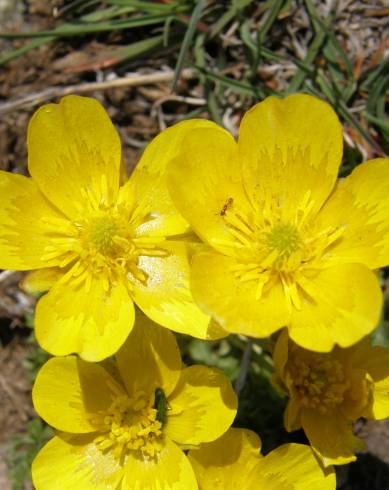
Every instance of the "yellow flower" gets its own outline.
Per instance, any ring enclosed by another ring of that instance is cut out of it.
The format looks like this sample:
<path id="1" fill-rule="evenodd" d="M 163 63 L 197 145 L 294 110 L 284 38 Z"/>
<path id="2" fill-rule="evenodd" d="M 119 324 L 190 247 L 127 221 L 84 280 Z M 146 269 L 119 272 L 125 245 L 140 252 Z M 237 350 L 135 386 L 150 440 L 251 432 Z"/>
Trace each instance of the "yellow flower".
<path id="1" fill-rule="evenodd" d="M 145 316 L 138 320 L 127 341 L 118 352 L 115 363 L 106 360 L 103 364 L 87 363 L 73 356 L 51 359 L 40 369 L 33 390 L 33 400 L 36 411 L 50 424 L 62 432 L 47 443 L 34 460 L 32 468 L 33 482 L 37 490 L 116 490 L 153 490 L 157 488 L 168 490 L 197 490 L 197 484 L 193 470 L 182 448 L 214 440 L 229 428 L 236 414 L 237 400 L 229 381 L 220 371 L 199 365 L 188 367 L 182 367 L 180 354 L 174 335 L 168 330 L 151 323 Z"/>
<path id="2" fill-rule="evenodd" d="M 170 199 L 165 182 L 165 169 L 168 159 L 173 157 L 183 135 L 194 127 L 208 127 L 207 121 L 178 124 L 172 133 L 169 128 L 151 142 L 129 180 L 120 187 L 121 149 L 119 137 L 103 107 L 94 99 L 69 95 L 59 103 L 42 106 L 32 118 L 28 131 L 29 170 L 32 178 L 0 171 L 0 269 L 34 270 L 24 283 L 27 291 L 51 289 L 38 303 L 35 320 L 37 338 L 42 347 L 54 355 L 65 355 L 76 351 L 87 361 L 100 360 L 116 352 L 128 335 L 134 322 L 134 301 L 154 321 L 171 329 L 204 339 L 214 334 L 208 330 L 209 319 L 194 303 L 189 290 L 189 269 L 186 246 L 181 236 L 188 232 L 188 224 L 179 216 Z"/>
<path id="3" fill-rule="evenodd" d="M 287 331 L 283 331 L 277 341 L 274 352 L 274 360 L 276 371 L 274 381 L 288 394 L 289 399 L 284 418 L 286 429 L 292 431 L 302 427 L 313 448 L 324 464 L 344 464 L 356 459 L 354 452 L 365 449 L 364 442 L 353 434 L 352 422 L 361 417 L 372 419 L 383 419 L 389 416 L 389 350 L 378 346 L 372 347 L 368 337 L 348 348 L 335 347 L 331 353 L 311 352 L 300 347 L 288 339 Z"/>
<path id="4" fill-rule="evenodd" d="M 309 446 L 298 444 L 285 444 L 274 450 L 264 457 L 260 455 L 261 442 L 258 436 L 252 431 L 243 429 L 229 429 L 224 435 L 215 441 L 201 445 L 200 449 L 190 450 L 189 458 L 195 471 L 199 485 L 199 490 L 321 490 L 335 490 L 336 483 L 335 474 L 332 468 L 322 469 Z"/>
<path id="5" fill-rule="evenodd" d="M 253 107 L 244 117 L 241 123 L 238 142 L 226 131 L 216 125 L 195 129 L 186 135 L 178 153 L 169 166 L 168 183 L 173 202 L 207 245 L 193 257 L 191 285 L 194 297 L 202 309 L 213 316 L 226 330 L 262 338 L 288 324 L 292 340 L 305 347 L 317 351 L 330 351 L 335 342 L 343 347 L 351 345 L 373 330 L 378 321 L 382 300 L 378 281 L 371 269 L 389 264 L 389 161 L 382 159 L 373 160 L 360 165 L 343 181 L 337 182 L 337 175 L 342 156 L 342 129 L 336 115 L 329 105 L 311 96 L 296 94 L 281 100 L 271 97 Z"/>

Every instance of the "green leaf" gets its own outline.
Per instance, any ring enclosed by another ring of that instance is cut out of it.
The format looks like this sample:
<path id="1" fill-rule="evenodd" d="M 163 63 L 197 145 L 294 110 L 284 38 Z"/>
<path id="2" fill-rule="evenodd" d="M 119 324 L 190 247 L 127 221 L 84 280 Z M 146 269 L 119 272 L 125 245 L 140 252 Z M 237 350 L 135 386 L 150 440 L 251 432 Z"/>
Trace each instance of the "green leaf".
<path id="1" fill-rule="evenodd" d="M 175 69 L 175 73 L 174 78 L 172 82 L 172 91 L 174 92 L 178 80 L 186 58 L 188 52 L 192 42 L 196 29 L 198 23 L 201 17 L 206 1 L 204 0 L 199 0 L 196 5 L 191 16 L 186 33 L 185 34 L 179 54 Z"/>

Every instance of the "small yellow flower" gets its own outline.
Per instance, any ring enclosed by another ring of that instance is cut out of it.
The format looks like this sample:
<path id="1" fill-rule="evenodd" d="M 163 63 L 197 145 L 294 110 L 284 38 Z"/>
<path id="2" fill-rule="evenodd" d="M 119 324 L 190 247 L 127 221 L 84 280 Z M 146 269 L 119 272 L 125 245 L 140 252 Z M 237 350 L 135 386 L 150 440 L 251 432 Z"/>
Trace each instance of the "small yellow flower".
<path id="1" fill-rule="evenodd" d="M 146 317 L 140 316 L 127 341 L 118 352 L 115 363 L 107 361 L 100 365 L 85 362 L 73 356 L 51 359 L 40 369 L 33 390 L 34 409 L 50 424 L 61 432 L 44 446 L 33 462 L 32 471 L 33 482 L 37 490 L 116 490 L 150 490 L 158 488 L 169 490 L 197 490 L 197 484 L 193 470 L 182 448 L 193 447 L 220 437 L 230 426 L 236 414 L 237 400 L 229 381 L 220 371 L 202 366 L 182 367 L 180 354 L 174 335 L 168 330 L 151 323 Z"/>
<path id="2" fill-rule="evenodd" d="M 309 446 L 298 444 L 284 444 L 264 457 L 260 455 L 261 442 L 258 436 L 252 431 L 243 429 L 229 429 L 224 435 L 215 441 L 201 445 L 200 449 L 190 450 L 189 458 L 195 471 L 199 485 L 199 490 L 321 490 L 335 490 L 336 484 L 335 474 L 332 468 L 322 469 Z"/>
<path id="3" fill-rule="evenodd" d="M 264 337 L 287 325 L 293 340 L 303 347 L 322 352 L 329 351 L 336 343 L 346 348 L 372 331 L 378 322 L 382 301 L 378 280 L 372 270 L 389 264 L 389 160 L 379 159 L 360 164 L 345 180 L 337 182 L 337 175 L 342 156 L 342 128 L 336 115 L 329 105 L 311 96 L 296 94 L 281 100 L 271 97 L 253 107 L 242 119 L 238 142 L 226 131 L 216 125 L 194 129 L 186 135 L 178 153 L 169 166 L 168 182 L 173 202 L 207 245 L 194 256 L 191 281 L 193 295 L 202 309 L 213 316 L 227 330 L 257 337 Z"/>
<path id="4" fill-rule="evenodd" d="M 383 419 L 389 416 L 389 350 L 378 346 L 372 347 L 368 337 L 348 348 L 335 347 L 331 353 L 319 353 L 306 350 L 298 346 L 289 339 L 286 331 L 283 331 L 277 341 L 274 352 L 274 360 L 276 371 L 274 381 L 288 394 L 289 399 L 284 418 L 286 429 L 292 431 L 302 427 L 313 448 L 325 465 L 332 464 L 344 464 L 356 459 L 354 452 L 365 449 L 363 441 L 353 435 L 352 422 L 361 417 L 372 419 Z"/>
<path id="5" fill-rule="evenodd" d="M 23 284 L 28 291 L 51 291 L 38 302 L 35 321 L 37 339 L 43 348 L 56 356 L 77 352 L 87 361 L 97 361 L 115 353 L 129 334 L 134 320 L 134 301 L 154 321 L 171 329 L 205 339 L 213 334 L 208 329 L 209 318 L 196 307 L 189 290 L 189 270 L 186 245 L 179 237 L 188 232 L 188 224 L 179 216 L 170 199 L 165 182 L 166 161 L 174 156 L 183 134 L 195 127 L 207 127 L 209 123 L 205 121 L 178 124 L 173 133 L 168 129 L 151 142 L 129 180 L 121 187 L 121 147 L 119 137 L 103 107 L 94 99 L 70 96 L 61 100 L 60 104 L 45 105 L 34 114 L 28 129 L 28 167 L 32 178 L 0 171 L 0 269 L 34 270 Z"/>

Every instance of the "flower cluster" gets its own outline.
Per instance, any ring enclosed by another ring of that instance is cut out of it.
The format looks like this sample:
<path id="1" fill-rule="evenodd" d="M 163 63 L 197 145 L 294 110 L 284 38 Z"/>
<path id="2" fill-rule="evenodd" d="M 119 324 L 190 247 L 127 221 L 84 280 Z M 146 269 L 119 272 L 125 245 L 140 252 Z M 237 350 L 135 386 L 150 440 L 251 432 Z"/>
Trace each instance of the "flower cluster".
<path id="1" fill-rule="evenodd" d="M 363 441 L 353 435 L 352 422 L 362 417 L 369 419 L 383 419 L 389 417 L 389 350 L 378 346 L 371 346 L 370 339 L 366 338 L 349 348 L 335 347 L 330 353 L 317 353 L 302 348 L 289 339 L 286 330 L 279 336 L 274 352 L 275 372 L 274 381 L 288 394 L 289 399 L 285 414 L 285 427 L 289 432 L 303 427 L 313 449 L 324 464 L 342 464 L 356 460 L 355 451 L 366 449 Z"/>
<path id="2" fill-rule="evenodd" d="M 237 399 L 227 378 L 219 371 L 203 366 L 183 367 L 174 334 L 139 314 L 135 326 L 124 344 L 117 353 L 115 361 L 105 365 L 88 363 L 73 356 L 53 358 L 46 363 L 38 374 L 33 391 L 33 399 L 36 410 L 46 421 L 61 432 L 42 449 L 33 463 L 32 472 L 36 489 L 103 488 L 135 488 L 138 481 L 140 488 L 164 488 L 197 489 L 196 477 L 183 448 L 194 447 L 217 438 L 229 428 L 236 414 Z M 54 459 L 59 471 L 50 471 Z"/>
<path id="3" fill-rule="evenodd" d="M 28 128 L 29 177 L 0 171 L 0 268 L 29 271 L 21 286 L 30 293 L 43 293 L 37 304 L 35 318 L 36 339 L 53 357 L 40 370 L 33 389 L 33 403 L 38 414 L 59 432 L 38 454 L 31 469 L 36 490 L 123 490 L 304 489 L 335 490 L 334 464 L 351 462 L 364 444 L 352 433 L 352 423 L 360 417 L 380 419 L 389 416 L 389 351 L 371 345 L 369 336 L 377 325 L 382 305 L 382 295 L 375 269 L 389 264 L 389 160 L 377 159 L 361 164 L 344 180 L 337 180 L 342 157 L 342 127 L 330 106 L 312 96 L 296 94 L 281 100 L 271 97 L 253 107 L 242 119 L 237 142 L 228 132 L 210 121 L 188 119 L 162 132 L 149 144 L 129 179 L 124 171 L 119 136 L 102 106 L 95 100 L 71 95 L 37 110 Z M 249 430 L 231 428 L 239 403 L 228 378 L 216 369 L 200 365 L 184 366 L 173 331 L 206 340 L 238 334 L 262 338 L 275 334 L 273 383 L 290 398 L 284 416 L 287 431 L 303 428 L 310 445 L 287 444 L 261 457 L 259 437 Z"/>

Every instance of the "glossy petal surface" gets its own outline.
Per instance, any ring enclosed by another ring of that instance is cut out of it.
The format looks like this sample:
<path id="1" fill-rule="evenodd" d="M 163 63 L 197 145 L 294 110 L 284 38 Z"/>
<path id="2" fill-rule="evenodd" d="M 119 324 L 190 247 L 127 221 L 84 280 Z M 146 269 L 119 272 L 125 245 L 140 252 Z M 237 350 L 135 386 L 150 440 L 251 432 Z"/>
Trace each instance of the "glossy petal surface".
<path id="1" fill-rule="evenodd" d="M 71 95 L 63 98 L 59 104 L 48 104 L 41 107 L 31 119 L 28 130 L 28 167 L 31 175 L 47 198 L 69 217 L 76 219 L 82 215 L 88 202 L 110 204 L 115 200 L 119 186 L 121 147 L 119 136 L 103 107 L 95 99 Z"/>
<path id="2" fill-rule="evenodd" d="M 238 332 L 257 337 L 265 337 L 288 323 L 290 316 L 283 290 L 280 282 L 262 293 L 260 300 L 256 296 L 260 285 L 257 280 L 247 281 L 241 280 L 237 273 L 240 264 L 236 259 L 211 251 L 205 251 L 195 255 L 192 262 L 192 291 L 195 299 L 204 312 L 213 315 L 223 328 L 232 332 Z"/>
<path id="3" fill-rule="evenodd" d="M 183 242 L 163 242 L 159 248 L 164 252 L 164 256 L 158 257 L 141 256 L 139 260 L 139 267 L 149 276 L 146 284 L 137 281 L 134 285 L 134 300 L 146 315 L 156 322 L 174 331 L 205 339 L 225 335 L 218 332 L 210 326 L 210 317 L 201 311 L 194 301 L 190 289 L 189 281 L 190 269 L 187 245 Z"/>
<path id="4" fill-rule="evenodd" d="M 71 489 L 84 490 L 99 490 L 116 489 L 123 476 L 123 470 L 109 454 L 105 455 L 97 449 L 93 442 L 94 435 L 87 435 L 83 436 L 67 436 L 55 437 L 42 448 L 36 457 L 32 465 L 32 478 L 36 490 L 67 490 Z"/>
<path id="5" fill-rule="evenodd" d="M 301 94 L 295 94 L 281 100 L 271 96 L 256 105 L 246 113 L 240 125 L 239 138 L 239 153 L 245 178 L 245 183 L 248 194 L 256 202 L 271 197 L 276 198 L 282 208 L 283 219 L 291 218 L 302 201 L 313 200 L 312 212 L 317 211 L 323 203 L 330 192 L 335 182 L 342 155 L 342 129 L 336 114 L 329 105 L 312 96 Z"/>
<path id="6" fill-rule="evenodd" d="M 156 388 L 161 388 L 167 397 L 173 391 L 178 381 L 180 375 L 182 364 L 180 352 L 174 335 L 168 330 L 154 323 L 141 313 L 137 313 L 136 318 L 136 323 L 127 340 L 117 354 L 117 360 L 120 373 L 130 396 L 137 390 L 142 390 L 147 393 L 154 393 Z"/>
<path id="7" fill-rule="evenodd" d="M 187 457 L 179 447 L 168 439 L 166 439 L 164 445 L 157 462 L 152 460 L 144 461 L 134 458 L 130 456 L 127 461 L 125 476 L 122 486 L 122 490 L 197 490 L 198 487 L 195 475 Z"/>
<path id="8" fill-rule="evenodd" d="M 229 133 L 213 123 L 206 128 L 196 129 L 186 136 L 180 151 L 169 167 L 169 189 L 175 205 L 201 238 L 217 249 L 223 250 L 223 241 L 229 238 L 230 234 L 225 224 L 224 215 L 228 208 L 239 209 L 247 209 L 249 205 L 247 198 L 244 193 L 237 144 Z"/>
<path id="9" fill-rule="evenodd" d="M 68 227 L 68 221 L 44 196 L 37 187 L 33 180 L 24 176 L 0 171 L 0 193 L 1 197 L 0 218 L 0 268 L 4 269 L 23 270 L 37 269 L 59 264 L 58 258 L 49 260 L 45 258 L 46 248 L 50 245 L 52 238 L 61 237 L 66 240 L 66 231 Z"/>
<path id="10" fill-rule="evenodd" d="M 347 347 L 355 343 L 368 334 L 377 326 L 382 303 L 382 295 L 377 278 L 367 267 L 359 264 L 341 264 L 301 278 L 298 282 L 306 293 L 306 297 L 300 310 L 293 309 L 291 320 L 289 327 L 290 337 L 298 344 L 307 349 L 322 352 L 330 351 L 336 343 L 343 347 Z"/>
<path id="11" fill-rule="evenodd" d="M 95 414 L 107 409 L 110 405 L 112 392 L 108 385 L 116 386 L 119 391 L 125 392 L 111 377 L 103 367 L 77 359 L 75 356 L 51 358 L 40 370 L 36 379 L 33 390 L 33 396 L 34 408 L 45 421 L 59 430 L 74 433 L 84 433 L 93 432 L 97 429 L 91 417 Z"/>
<path id="12" fill-rule="evenodd" d="M 336 189 L 318 216 L 318 222 L 323 229 L 329 226 L 335 226 L 344 230 L 341 236 L 328 251 L 329 259 L 335 263 L 355 262 L 364 264 L 373 269 L 388 265 L 389 259 L 389 159 L 376 159 L 364 163 L 356 167 L 352 173 L 337 185 Z"/>
<path id="13" fill-rule="evenodd" d="M 314 451 L 318 453 L 325 466 L 333 464 L 345 464 L 356 460 L 355 452 L 365 450 L 365 445 L 362 440 L 353 435 L 351 423 L 344 419 L 340 413 L 328 414 L 324 417 L 319 414 L 315 411 L 307 409 L 303 411 L 301 416 L 303 428 L 307 436 Z"/>
<path id="14" fill-rule="evenodd" d="M 65 283 L 61 282 L 52 288 L 49 293 L 39 300 L 36 310 L 35 325 L 37 340 L 43 348 L 52 354 L 59 356 L 76 352 L 85 360 L 93 362 L 99 361 L 115 353 L 124 342 L 131 330 L 134 322 L 134 308 L 126 287 L 120 283 L 113 285 L 106 291 L 106 281 L 90 279 L 90 283 L 84 281 L 80 283 L 77 278 L 69 280 Z"/>
<path id="15" fill-rule="evenodd" d="M 236 414 L 237 406 L 237 398 L 228 379 L 218 370 L 199 365 L 183 369 L 181 376 L 174 392 L 169 396 L 168 401 L 170 408 L 165 430 L 167 435 L 176 442 L 187 445 L 195 445 L 213 440 L 223 434 L 231 425 Z"/>
<path id="16" fill-rule="evenodd" d="M 214 128 L 214 124 L 205 120 L 187 120 L 179 123 L 163 131 L 149 143 L 133 172 L 127 185 L 122 190 L 124 196 L 128 192 L 134 193 L 134 199 L 143 207 L 150 210 L 152 218 L 142 226 L 138 233 L 154 236 L 160 236 L 163 231 L 163 236 L 169 236 L 181 234 L 188 230 L 189 226 L 174 206 L 167 188 L 166 172 L 168 163 L 175 159 L 180 150 L 184 138 L 199 128 Z"/>

